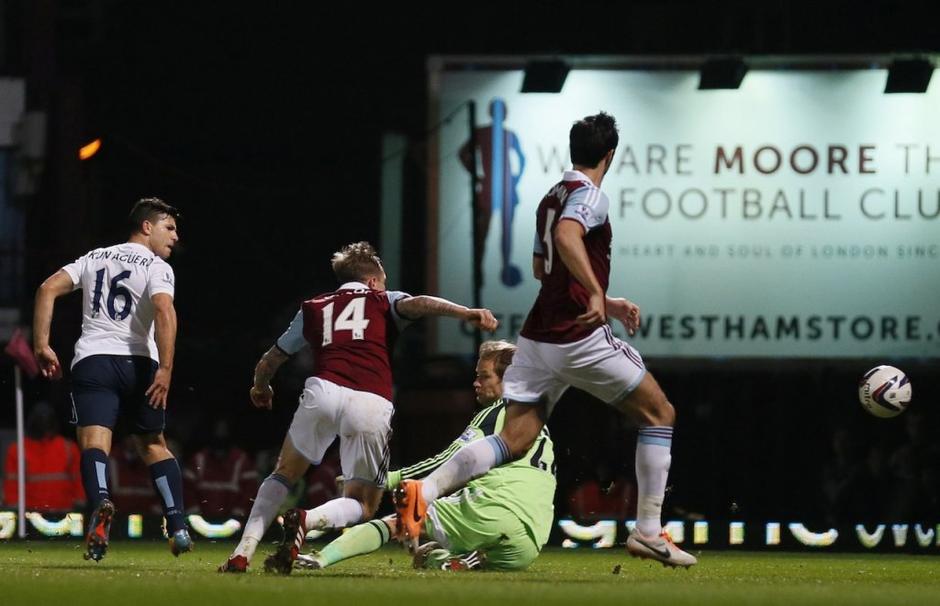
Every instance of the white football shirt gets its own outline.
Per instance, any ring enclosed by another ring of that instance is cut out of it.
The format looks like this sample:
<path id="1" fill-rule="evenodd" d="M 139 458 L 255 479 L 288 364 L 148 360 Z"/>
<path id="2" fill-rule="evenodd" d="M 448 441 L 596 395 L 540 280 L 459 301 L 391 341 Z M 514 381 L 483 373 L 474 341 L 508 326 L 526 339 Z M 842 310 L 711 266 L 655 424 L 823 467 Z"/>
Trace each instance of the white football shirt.
<path id="1" fill-rule="evenodd" d="M 561 217 L 575 220 L 582 224 L 586 232 L 603 226 L 607 219 L 609 208 L 609 201 L 606 195 L 598 188 L 580 171 L 565 171 L 563 180 L 570 181 L 584 181 L 586 185 L 571 192 L 564 201 L 564 206 L 561 213 Z"/>
<path id="2" fill-rule="evenodd" d="M 101 354 L 145 356 L 159 362 L 158 352 L 154 338 L 154 306 L 150 297 L 159 293 L 174 295 L 174 273 L 170 265 L 144 245 L 129 242 L 105 248 L 95 249 L 62 268 L 71 277 L 74 287 L 83 289 L 83 311 L 82 334 L 76 344 L 72 366 L 85 357 Z"/>

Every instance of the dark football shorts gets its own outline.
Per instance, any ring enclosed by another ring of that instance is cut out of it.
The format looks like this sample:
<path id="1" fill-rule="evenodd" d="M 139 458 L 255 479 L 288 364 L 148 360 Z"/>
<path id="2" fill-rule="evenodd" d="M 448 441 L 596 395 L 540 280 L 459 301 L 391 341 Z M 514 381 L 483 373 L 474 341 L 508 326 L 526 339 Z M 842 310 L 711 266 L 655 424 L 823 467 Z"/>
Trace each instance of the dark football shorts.
<path id="1" fill-rule="evenodd" d="M 80 360 L 72 369 L 72 398 L 73 410 L 72 423 L 81 427 L 96 425 L 114 429 L 120 416 L 124 423 L 128 423 L 132 433 L 158 433 L 163 431 L 165 424 L 165 410 L 152 408 L 145 393 L 151 384 L 158 366 L 157 362 L 145 356 L 93 355 Z"/>

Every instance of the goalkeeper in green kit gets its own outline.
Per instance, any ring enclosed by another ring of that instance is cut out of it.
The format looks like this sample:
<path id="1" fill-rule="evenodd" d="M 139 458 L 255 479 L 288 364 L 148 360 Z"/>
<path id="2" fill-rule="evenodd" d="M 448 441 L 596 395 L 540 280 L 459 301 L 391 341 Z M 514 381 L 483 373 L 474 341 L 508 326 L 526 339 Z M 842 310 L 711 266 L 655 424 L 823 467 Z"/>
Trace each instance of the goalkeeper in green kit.
<path id="1" fill-rule="evenodd" d="M 508 464 L 494 468 L 459 491 L 429 504 L 422 533 L 429 539 L 414 554 L 414 567 L 449 570 L 518 570 L 526 567 L 535 560 L 548 539 L 553 521 L 553 501 L 556 484 L 553 446 L 547 427 L 543 431 L 525 457 Z M 503 373 L 511 361 L 516 346 L 503 341 L 489 341 L 481 345 L 474 384 L 477 402 L 484 407 L 473 419 L 465 431 L 443 452 L 418 464 L 388 474 L 388 490 L 394 490 L 402 480 L 424 477 L 449 459 L 465 444 L 499 433 L 504 421 L 505 407 L 501 399 Z M 325 568 L 348 558 L 373 552 L 389 541 L 395 534 L 395 516 L 391 515 L 381 520 L 374 520 L 351 528 L 319 552 L 297 556 L 296 567 L 309 569 Z"/>

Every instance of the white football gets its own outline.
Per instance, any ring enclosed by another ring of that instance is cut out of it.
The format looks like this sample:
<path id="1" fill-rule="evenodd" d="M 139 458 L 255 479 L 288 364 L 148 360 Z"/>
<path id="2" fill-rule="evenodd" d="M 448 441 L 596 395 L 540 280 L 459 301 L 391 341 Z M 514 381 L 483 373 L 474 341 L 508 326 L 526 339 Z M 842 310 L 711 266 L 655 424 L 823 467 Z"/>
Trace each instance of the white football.
<path id="1" fill-rule="evenodd" d="M 895 417 L 907 409 L 912 397 L 912 387 L 910 381 L 904 372 L 894 367 L 886 365 L 880 365 L 866 372 L 860 381 L 858 389 L 859 400 L 865 410 L 876 417 L 885 418 Z"/>

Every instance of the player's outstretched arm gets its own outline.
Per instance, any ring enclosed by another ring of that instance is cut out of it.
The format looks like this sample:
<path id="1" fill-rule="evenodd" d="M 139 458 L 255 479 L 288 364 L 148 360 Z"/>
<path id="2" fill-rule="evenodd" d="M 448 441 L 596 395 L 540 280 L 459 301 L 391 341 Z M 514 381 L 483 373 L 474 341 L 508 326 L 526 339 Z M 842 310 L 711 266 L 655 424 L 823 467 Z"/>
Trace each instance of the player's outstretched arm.
<path id="1" fill-rule="evenodd" d="M 599 326 L 606 323 L 606 295 L 594 274 L 583 240 L 585 232 L 584 227 L 577 221 L 563 218 L 555 227 L 553 240 L 559 257 L 569 271 L 580 284 L 586 288 L 590 296 L 586 311 L 577 318 L 577 323 L 588 326 Z"/>
<path id="2" fill-rule="evenodd" d="M 172 296 L 166 293 L 157 293 L 151 297 L 154 307 L 154 317 L 155 339 L 158 352 L 159 364 L 152 383 L 145 393 L 149 399 L 150 406 L 156 409 L 165 409 L 171 380 L 175 353 L 175 340 L 177 332 L 177 318 Z"/>
<path id="3" fill-rule="evenodd" d="M 254 376 L 254 383 L 250 391 L 251 402 L 255 407 L 271 410 L 273 401 L 273 389 L 269 383 L 281 365 L 290 357 L 274 345 L 262 356 L 256 366 Z"/>
<path id="4" fill-rule="evenodd" d="M 37 290 L 34 306 L 33 335 L 33 343 L 34 353 L 40 368 L 43 377 L 54 380 L 62 377 L 62 369 L 56 354 L 49 344 L 51 328 L 55 299 L 72 291 L 73 285 L 71 278 L 64 270 L 59 270 L 44 281 Z"/>
<path id="5" fill-rule="evenodd" d="M 634 335 L 636 331 L 641 325 L 641 316 L 639 306 L 632 302 L 624 298 L 615 298 L 607 297 L 606 300 L 607 311 L 609 316 L 621 322 L 630 336 Z"/>
<path id="6" fill-rule="evenodd" d="M 417 319 L 427 316 L 444 316 L 458 318 L 482 329 L 492 332 L 497 328 L 498 322 L 490 311 L 484 308 L 476 309 L 457 304 L 442 298 L 426 295 L 420 295 L 397 301 L 397 312 L 408 319 Z"/>

